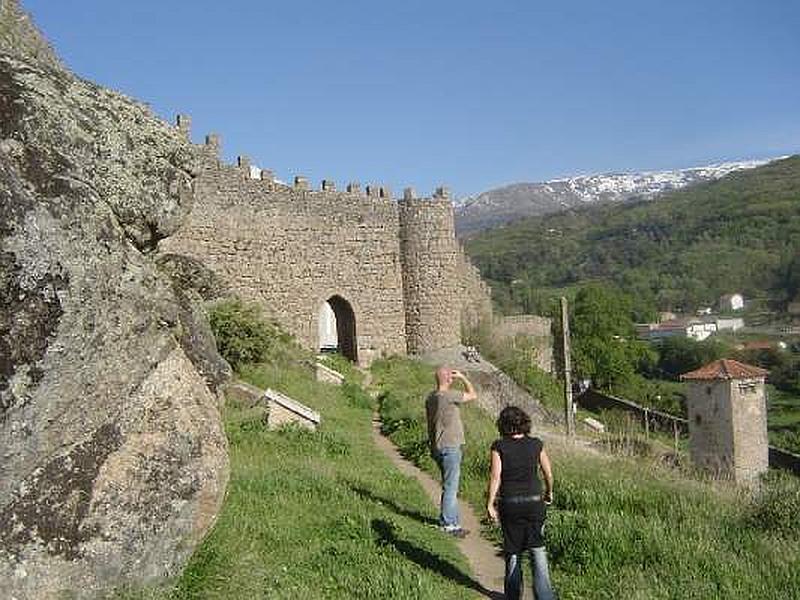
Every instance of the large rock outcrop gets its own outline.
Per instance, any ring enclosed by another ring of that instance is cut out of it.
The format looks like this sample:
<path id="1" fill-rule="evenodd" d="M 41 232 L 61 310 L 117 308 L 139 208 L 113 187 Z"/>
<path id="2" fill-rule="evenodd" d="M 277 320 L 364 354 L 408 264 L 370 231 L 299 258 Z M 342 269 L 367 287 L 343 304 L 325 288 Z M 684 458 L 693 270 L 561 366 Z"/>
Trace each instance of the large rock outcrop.
<path id="1" fill-rule="evenodd" d="M 215 397 L 209 386 L 224 377 L 224 365 L 202 374 L 192 360 L 213 354 L 213 344 L 204 333 L 201 315 L 188 316 L 171 283 L 153 263 L 151 251 L 178 227 L 191 207 L 195 152 L 177 131 L 159 121 L 143 105 L 79 79 L 66 71 L 14 1 L 0 0 L 0 598 L 94 597 L 119 585 L 145 583 L 176 573 L 212 523 L 219 508 L 227 480 L 227 451 Z"/>

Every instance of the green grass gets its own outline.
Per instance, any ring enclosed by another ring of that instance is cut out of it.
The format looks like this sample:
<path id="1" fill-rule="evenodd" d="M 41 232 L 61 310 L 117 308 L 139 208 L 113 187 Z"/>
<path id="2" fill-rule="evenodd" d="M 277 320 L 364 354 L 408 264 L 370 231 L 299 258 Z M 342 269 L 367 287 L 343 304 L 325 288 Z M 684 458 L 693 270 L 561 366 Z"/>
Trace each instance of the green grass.
<path id="1" fill-rule="evenodd" d="M 346 379 L 359 384 L 363 382 L 364 376 L 363 372 L 358 369 L 351 361 L 341 354 L 337 352 L 322 355 L 319 361 L 326 366 L 343 375 Z"/>
<path id="2" fill-rule="evenodd" d="M 768 416 L 769 438 L 771 444 L 789 451 L 800 454 L 800 398 L 789 393 L 776 389 L 772 386 L 768 386 L 769 408 Z"/>
<path id="3" fill-rule="evenodd" d="M 548 543 L 553 581 L 562 599 L 672 599 L 753 598 L 782 600 L 800 596 L 800 527 L 797 516 L 800 509 L 800 485 L 791 477 L 774 475 L 757 501 L 729 487 L 688 479 L 679 472 L 647 462 L 582 453 L 563 444 L 546 443 L 553 463 L 555 478 L 555 504 L 548 518 Z M 425 453 L 423 399 L 431 386 L 430 368 L 407 360 L 394 359 L 376 364 L 372 370 L 382 390 L 380 409 L 389 436 L 407 456 L 432 472 L 435 468 Z M 468 406 L 464 413 L 467 442 L 464 459 L 462 493 L 481 514 L 484 510 L 489 446 L 496 436 L 491 419 L 477 408 Z"/>
<path id="4" fill-rule="evenodd" d="M 358 385 L 350 383 L 340 388 L 315 382 L 309 369 L 278 362 L 272 365 L 246 366 L 240 371 L 243 378 L 258 386 L 275 388 L 321 412 L 323 424 L 317 433 L 295 428 L 268 431 L 260 413 L 228 406 L 223 415 L 230 447 L 231 477 L 224 504 L 214 529 L 194 554 L 184 572 L 171 589 L 126 592 L 124 598 L 190 599 L 329 598 L 453 599 L 475 597 L 470 571 L 452 539 L 443 536 L 435 527 L 436 509 L 416 482 L 400 474 L 376 448 L 371 438 L 372 401 Z"/>

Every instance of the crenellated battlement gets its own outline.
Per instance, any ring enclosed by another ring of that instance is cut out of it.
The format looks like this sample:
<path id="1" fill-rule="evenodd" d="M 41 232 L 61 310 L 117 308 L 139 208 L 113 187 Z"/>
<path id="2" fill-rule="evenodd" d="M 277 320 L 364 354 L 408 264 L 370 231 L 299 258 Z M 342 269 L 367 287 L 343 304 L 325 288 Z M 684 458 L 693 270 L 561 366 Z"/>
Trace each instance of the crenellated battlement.
<path id="1" fill-rule="evenodd" d="M 426 352 L 459 344 L 462 324 L 470 324 L 491 314 L 489 291 L 455 239 L 454 211 L 449 188 L 438 186 L 429 197 L 419 197 L 413 188 L 404 188 L 401 198 L 395 199 L 386 184 L 350 182 L 341 187 L 327 177 L 314 186 L 303 174 L 294 174 L 287 184 L 277 178 L 272 170 L 255 166 L 247 155 L 239 155 L 232 165 L 221 160 L 221 137 L 213 132 L 198 147 L 202 165 L 195 183 L 195 203 L 189 221 L 176 236 L 163 240 L 161 251 L 190 255 L 206 263 L 244 297 L 260 303 L 307 347 L 319 349 L 318 325 L 321 306 L 332 297 L 343 298 L 351 307 L 356 319 L 356 354 L 363 364 L 380 355 Z M 188 139 L 191 134 L 191 117 L 179 114 L 175 125 Z"/>
<path id="2" fill-rule="evenodd" d="M 241 180 L 253 187 L 242 195 L 252 197 L 252 190 L 258 189 L 266 193 L 291 191 L 303 193 L 310 197 L 320 193 L 333 194 L 377 200 L 393 200 L 391 189 L 383 184 L 370 183 L 363 187 L 360 182 L 354 181 L 348 182 L 340 192 L 335 180 L 326 178 L 321 181 L 318 188 L 313 188 L 307 178 L 301 174 L 294 175 L 291 185 L 281 183 L 276 177 L 274 171 L 256 166 L 247 155 L 238 155 L 234 165 L 225 164 L 221 159 L 222 139 L 218 133 L 210 133 L 205 136 L 204 143 L 199 146 L 205 156 L 209 159 L 205 168 L 207 176 L 215 177 L 212 171 L 219 171 L 218 177 L 223 179 L 229 177 Z M 437 200 L 451 201 L 448 187 L 437 187 L 429 197 L 423 198 L 418 197 L 413 187 L 406 187 L 403 193 L 402 201 L 413 200 L 430 202 Z M 179 113 L 176 117 L 176 128 L 190 140 L 192 117 Z M 231 185 L 224 186 L 230 190 Z"/>

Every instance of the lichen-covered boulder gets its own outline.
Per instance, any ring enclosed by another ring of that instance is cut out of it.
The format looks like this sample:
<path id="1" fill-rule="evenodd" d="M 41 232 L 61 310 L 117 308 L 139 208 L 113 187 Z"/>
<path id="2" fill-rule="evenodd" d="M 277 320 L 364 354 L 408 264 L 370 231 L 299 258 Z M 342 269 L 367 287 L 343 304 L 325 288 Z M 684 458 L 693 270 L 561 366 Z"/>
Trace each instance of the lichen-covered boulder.
<path id="1" fill-rule="evenodd" d="M 179 132 L 157 120 L 143 105 L 74 77 L 59 64 L 15 2 L 0 0 L 0 598 L 92 597 L 121 585 L 147 583 L 176 573 L 212 523 L 223 497 L 228 472 L 227 451 L 214 394 L 193 360 L 214 350 L 203 327 L 190 322 L 170 280 L 154 265 L 151 250 L 178 227 L 191 208 L 194 151 Z"/>
<path id="2" fill-rule="evenodd" d="M 204 378 L 210 389 L 223 399 L 219 393 L 221 386 L 230 380 L 233 374 L 231 366 L 220 356 L 208 318 L 207 307 L 215 301 L 230 296 L 231 292 L 216 274 L 198 261 L 190 257 L 173 254 L 159 255 L 156 261 L 159 270 L 167 276 L 172 284 L 172 289 L 179 304 L 179 314 L 180 330 L 176 332 L 177 337 L 189 358 Z"/>

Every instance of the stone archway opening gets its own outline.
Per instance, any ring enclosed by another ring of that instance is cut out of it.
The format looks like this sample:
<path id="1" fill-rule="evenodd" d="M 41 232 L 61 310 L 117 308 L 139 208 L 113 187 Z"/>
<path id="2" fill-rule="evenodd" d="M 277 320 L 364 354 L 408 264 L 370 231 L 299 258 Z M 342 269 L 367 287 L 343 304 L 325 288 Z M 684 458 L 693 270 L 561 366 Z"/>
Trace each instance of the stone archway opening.
<path id="1" fill-rule="evenodd" d="M 337 352 L 354 363 L 358 363 L 356 332 L 356 321 L 354 312 L 349 302 L 339 295 L 334 295 L 321 305 L 319 317 L 319 352 Z"/>

